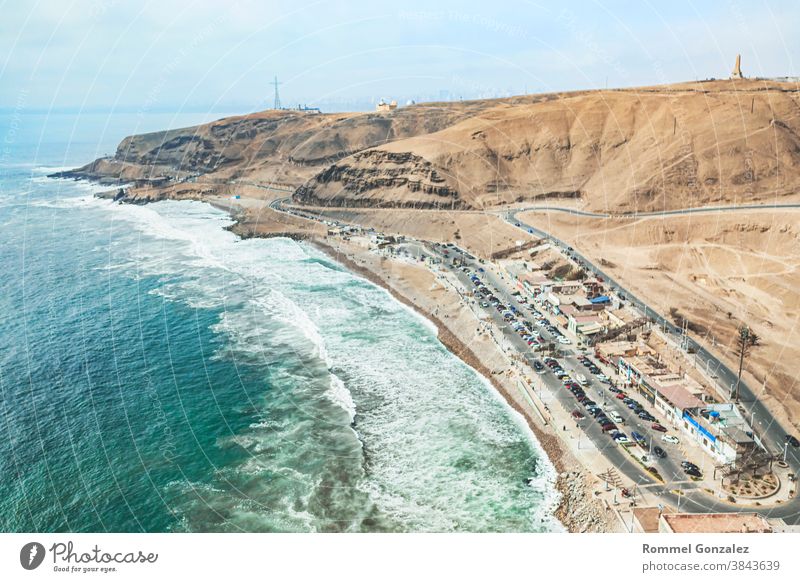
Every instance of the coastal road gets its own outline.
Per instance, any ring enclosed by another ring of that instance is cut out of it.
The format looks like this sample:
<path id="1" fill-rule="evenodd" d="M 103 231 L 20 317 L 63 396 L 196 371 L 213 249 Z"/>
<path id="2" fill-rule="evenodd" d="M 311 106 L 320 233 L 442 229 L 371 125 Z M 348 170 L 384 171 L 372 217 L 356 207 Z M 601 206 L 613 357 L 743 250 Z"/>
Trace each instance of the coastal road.
<path id="1" fill-rule="evenodd" d="M 594 425 L 585 432 L 609 461 L 636 483 L 641 483 L 653 493 L 673 505 L 678 504 L 678 497 L 671 490 L 677 487 L 684 488 L 683 483 L 669 482 L 675 474 L 674 460 L 668 452 L 669 469 L 662 474 L 668 481 L 666 485 L 656 484 L 616 446 L 608 446 L 609 435 L 597 434 L 597 423 L 590 423 Z M 610 288 L 618 294 L 623 294 L 630 303 L 661 327 L 674 333 L 681 333 L 680 329 L 670 323 L 647 304 L 635 296 L 578 252 L 574 251 L 563 241 L 540 229 L 519 220 L 516 215 L 526 209 L 517 209 L 503 212 L 501 216 L 511 224 L 549 241 L 554 245 L 583 263 L 585 269 L 604 279 Z M 748 415 L 755 414 L 760 421 L 755 428 L 771 452 L 780 455 L 786 451 L 786 459 L 796 474 L 800 463 L 800 456 L 797 449 L 784 447 L 785 428 L 775 421 L 767 409 L 743 381 L 740 386 L 740 393 Z M 778 506 L 769 508 L 741 508 L 715 499 L 705 493 L 689 491 L 680 497 L 680 506 L 684 511 L 707 512 L 756 511 L 766 516 L 781 517 L 791 524 L 800 524 L 800 497 L 796 497 Z M 714 370 L 722 386 L 735 381 L 736 374 L 692 338 L 686 337 L 686 346 L 696 350 L 696 356 Z M 306 210 L 294 209 L 285 205 L 292 199 L 288 197 L 272 201 L 269 206 L 274 210 L 324 222 L 326 217 L 316 216 Z M 532 363 L 530 348 L 511 329 L 508 337 L 519 351 Z M 566 392 L 555 377 L 551 376 L 545 381 L 554 394 L 561 394 Z M 674 214 L 699 212 L 703 209 L 688 209 L 681 211 L 673 211 Z M 508 306 L 516 304 L 506 295 L 503 299 Z M 461 273 L 468 282 L 465 286 L 469 290 L 471 283 L 466 274 Z M 495 284 L 497 290 L 505 289 L 503 285 Z M 477 268 L 478 262 L 472 262 L 472 267 Z M 571 410 L 575 403 L 570 403 Z M 740 210 L 744 207 L 734 207 Z"/>
<path id="2" fill-rule="evenodd" d="M 683 330 L 670 322 L 651 306 L 633 294 L 579 252 L 573 249 L 563 241 L 544 231 L 521 221 L 516 216 L 519 211 L 514 210 L 505 213 L 504 217 L 510 224 L 548 240 L 557 247 L 582 263 L 585 269 L 602 278 L 613 291 L 622 296 L 663 330 L 680 335 Z M 746 382 L 742 381 L 739 388 L 740 400 L 744 408 L 746 418 L 756 418 L 760 421 L 753 427 L 769 451 L 782 457 L 785 449 L 787 454 L 787 461 L 794 468 L 800 467 L 800 450 L 792 447 L 785 448 L 784 436 L 791 431 L 774 420 L 767 408 Z M 680 339 L 688 351 L 694 351 L 695 362 L 707 367 L 715 376 L 722 392 L 729 394 L 731 386 L 735 386 L 737 377 L 736 373 L 702 345 L 688 335 Z"/>
<path id="3" fill-rule="evenodd" d="M 653 479 L 607 434 L 602 432 L 601 428 L 587 412 L 587 417 L 579 423 L 586 436 L 608 461 L 610 466 L 618 468 L 633 482 L 639 484 L 653 483 Z M 531 369 L 539 358 L 531 348 L 504 320 L 502 314 L 493 307 L 483 308 L 486 314 L 504 334 L 505 342 L 519 353 Z M 561 407 L 568 413 L 577 409 L 585 412 L 559 379 L 548 370 L 538 376 Z M 479 275 L 503 304 L 516 306 L 527 320 L 534 319 L 530 307 L 518 303 L 516 298 L 503 282 L 499 281 L 490 270 Z M 543 327 L 539 328 L 540 337 L 545 344 L 554 343 L 560 347 L 562 354 L 558 359 L 567 368 L 591 378 L 592 374 L 579 363 L 576 352 L 571 347 L 561 346 L 554 335 Z M 605 398 L 607 406 L 617 406 L 623 417 L 629 416 L 630 410 L 621 408 L 617 399 L 608 395 L 602 385 L 590 379 L 586 394 L 597 393 L 592 397 L 599 405 Z M 467 291 L 473 286 L 468 274 L 464 273 L 449 260 L 453 256 L 445 256 L 433 246 L 432 251 L 455 276 Z M 465 257 L 463 253 L 453 248 L 447 248 L 448 253 L 458 254 L 458 260 L 474 271 L 482 267 L 477 261 Z M 658 459 L 659 471 L 670 480 L 677 467 L 671 464 L 671 459 Z M 639 426 L 637 430 L 652 439 L 654 435 L 649 427 Z M 637 424 L 642 421 L 636 417 Z"/>
<path id="4" fill-rule="evenodd" d="M 654 480 L 594 422 L 589 415 L 580 424 L 586 436 L 609 463 L 641 488 L 673 506 L 679 507 L 682 511 L 699 513 L 718 512 L 757 512 L 767 517 L 780 517 L 790 524 L 800 524 L 800 498 L 796 497 L 779 505 L 770 507 L 736 506 L 697 489 L 708 485 L 703 482 L 695 482 L 688 479 L 679 464 L 685 457 L 679 447 L 660 442 L 660 433 L 653 431 L 649 426 L 621 404 L 601 383 L 590 380 L 593 392 L 587 391 L 602 408 L 616 410 L 626 420 L 619 428 L 629 434 L 632 429 L 646 436 L 653 446 L 657 443 L 668 453 L 665 459 L 651 458 L 650 464 L 655 464 L 665 481 L 661 483 Z M 507 340 L 531 365 L 536 358 L 528 345 L 506 324 L 501 315 L 493 306 L 485 311 L 503 331 Z M 566 412 L 581 408 L 569 391 L 564 388 L 560 380 L 548 371 L 540 377 Z M 510 291 L 489 270 L 478 274 L 505 305 L 515 305 L 515 300 Z M 591 374 L 577 359 L 577 353 L 569 349 L 567 355 L 558 358 L 566 370 L 571 369 L 590 378 Z M 473 285 L 468 275 L 452 264 L 452 255 L 446 256 L 433 249 L 433 253 L 455 274 L 467 290 Z M 482 264 L 464 257 L 463 253 L 458 257 L 470 268 L 476 271 Z M 541 329 L 543 340 L 548 341 L 553 337 Z M 647 452 L 633 447 L 631 451 L 638 455 Z M 606 393 L 606 406 L 602 405 L 602 392 Z M 459 251 L 447 248 L 450 253 Z"/>
<path id="5" fill-rule="evenodd" d="M 514 214 L 526 212 L 559 212 L 579 216 L 594 218 L 629 218 L 633 219 L 709 213 L 722 213 L 758 210 L 765 211 L 775 211 L 800 210 L 800 203 L 787 203 L 783 204 L 765 204 L 710 206 L 659 211 L 643 212 L 631 212 L 613 213 L 591 212 L 569 207 L 549 206 L 535 206 L 513 209 Z M 500 211 L 501 215 L 508 211 Z"/>
<path id="6" fill-rule="evenodd" d="M 790 432 L 775 419 L 766 406 L 746 382 L 742 381 L 739 388 L 741 402 L 744 409 L 745 418 L 756 418 L 754 432 L 761 440 L 769 452 L 780 458 L 784 458 L 794 473 L 798 474 L 800 466 L 800 449 L 785 445 L 784 436 Z M 680 334 L 682 330 L 670 322 L 649 305 L 630 292 L 579 252 L 573 249 L 563 241 L 546 232 L 520 220 L 516 215 L 522 210 L 513 210 L 502 213 L 503 218 L 511 224 L 541 237 L 582 263 L 585 269 L 602 278 L 615 293 L 621 294 L 634 306 L 661 328 L 671 333 Z M 687 335 L 683 340 L 686 351 L 694 351 L 696 360 L 713 371 L 722 391 L 730 392 L 729 387 L 735 385 L 737 374 L 703 346 Z M 790 523 L 800 523 L 800 496 L 778 507 L 767 511 L 768 515 L 774 515 L 794 520 Z M 730 504 L 719 504 L 727 511 L 731 511 Z M 683 499 L 689 508 L 692 499 Z M 679 213 L 691 213 L 689 209 Z M 703 499 L 700 503 L 707 503 L 708 499 Z"/>
<path id="7" fill-rule="evenodd" d="M 578 359 L 579 353 L 571 346 L 561 346 L 555 336 L 542 327 L 539 331 L 540 337 L 545 344 L 554 343 L 559 346 L 561 354 L 558 359 L 566 371 L 584 375 L 587 379 L 586 393 L 606 412 L 614 410 L 625 420 L 618 428 L 623 431 L 634 430 L 645 436 L 650 446 L 660 445 L 668 452 L 666 458 L 659 458 L 652 454 L 646 465 L 655 465 L 669 486 L 678 481 L 687 481 L 679 462 L 680 452 L 676 447 L 660 442 L 660 434 L 637 416 L 610 392 L 608 386 L 594 379 L 592 374 Z M 580 410 L 587 417 L 578 423 L 585 435 L 612 466 L 618 469 L 637 485 L 646 485 L 656 483 L 630 455 L 607 434 L 602 429 L 575 399 L 558 378 L 548 370 L 538 376 L 561 407 L 569 414 L 574 410 Z M 523 358 L 531 368 L 538 357 L 522 338 L 506 324 L 501 314 L 493 306 L 483 310 L 503 332 L 506 340 Z M 518 303 L 515 297 L 504 282 L 499 280 L 490 270 L 478 275 L 504 305 L 515 305 L 527 320 L 535 319 L 530 306 Z M 443 255 L 440 249 L 433 247 L 431 251 L 459 280 L 466 290 L 474 287 L 468 275 L 452 264 L 451 257 Z M 465 256 L 463 252 L 451 247 L 446 250 L 450 253 L 455 253 L 460 261 L 474 272 L 481 268 L 481 264 Z M 632 446 L 631 450 L 638 458 L 645 454 L 647 450 Z"/>

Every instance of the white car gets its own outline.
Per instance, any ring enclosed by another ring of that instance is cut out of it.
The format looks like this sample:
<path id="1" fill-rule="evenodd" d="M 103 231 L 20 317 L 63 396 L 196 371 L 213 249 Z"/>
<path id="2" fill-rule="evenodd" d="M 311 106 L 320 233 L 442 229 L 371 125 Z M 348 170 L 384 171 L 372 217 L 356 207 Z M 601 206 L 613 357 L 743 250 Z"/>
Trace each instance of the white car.
<path id="1" fill-rule="evenodd" d="M 670 435 L 663 435 L 661 438 L 662 441 L 667 442 L 673 444 L 679 444 L 679 440 L 677 437 Z"/>
<path id="2" fill-rule="evenodd" d="M 562 344 L 567 345 L 573 343 L 567 338 L 562 336 L 558 338 L 558 342 Z"/>
<path id="3" fill-rule="evenodd" d="M 624 423 L 624 419 L 623 418 L 620 414 L 615 411 L 611 411 L 608 416 L 616 423 Z"/>

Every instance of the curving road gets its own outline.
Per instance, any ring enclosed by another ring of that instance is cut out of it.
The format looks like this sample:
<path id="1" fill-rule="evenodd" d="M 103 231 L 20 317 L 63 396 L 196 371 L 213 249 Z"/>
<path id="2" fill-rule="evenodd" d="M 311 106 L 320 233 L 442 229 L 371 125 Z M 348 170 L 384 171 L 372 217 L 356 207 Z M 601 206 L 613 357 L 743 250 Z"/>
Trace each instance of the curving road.
<path id="1" fill-rule="evenodd" d="M 772 416 L 768 409 L 747 384 L 743 380 L 740 384 L 740 399 L 747 415 L 757 419 L 753 430 L 769 451 L 782 457 L 786 452 L 786 460 L 796 474 L 800 473 L 800 449 L 785 446 L 784 437 L 789 431 L 776 420 Z M 585 269 L 603 278 L 609 287 L 618 294 L 623 294 L 627 300 L 660 327 L 671 333 L 681 334 L 681 329 L 671 323 L 646 303 L 634 295 L 584 256 L 556 237 L 518 219 L 516 215 L 524 210 L 520 209 L 503 212 L 503 218 L 513 225 L 550 241 L 563 251 L 571 254 L 584 265 Z M 696 357 L 714 371 L 723 390 L 736 383 L 737 374 L 695 340 L 687 336 L 684 341 L 687 348 L 694 349 Z M 687 509 L 699 511 L 733 511 L 730 504 L 714 500 L 705 495 L 690 494 L 682 497 L 681 505 Z M 761 514 L 782 518 L 792 524 L 800 524 L 800 497 L 796 496 L 788 502 L 770 509 L 758 510 Z M 676 503 L 676 496 L 668 491 L 660 491 L 661 495 L 669 499 L 671 503 Z"/>
<path id="2" fill-rule="evenodd" d="M 711 206 L 648 212 L 603 213 L 586 211 L 574 208 L 553 206 L 535 206 L 513 209 L 513 213 L 542 211 L 549 212 L 560 212 L 573 215 L 594 218 L 630 218 L 634 219 L 643 218 L 686 215 L 692 214 L 747 211 L 758 210 L 800 210 L 800 203 L 788 203 L 784 204 Z M 500 211 L 503 215 L 509 211 Z"/>
<path id="3" fill-rule="evenodd" d="M 667 479 L 667 485 L 656 484 L 614 446 L 608 446 L 608 437 L 587 426 L 587 434 L 606 458 L 631 479 L 673 506 L 678 505 L 682 510 L 701 513 L 714 512 L 756 512 L 768 517 L 778 517 L 793 525 L 800 524 L 800 497 L 796 496 L 787 502 L 769 508 L 747 507 L 737 507 L 699 491 L 686 490 L 680 497 L 671 491 L 682 488 L 682 482 L 672 480 L 680 477 L 671 457 L 662 463 L 662 473 Z M 583 264 L 585 269 L 604 279 L 608 286 L 618 294 L 623 294 L 627 300 L 660 327 L 668 332 L 680 334 L 682 330 L 675 326 L 646 303 L 631 293 L 606 273 L 564 242 L 548 233 L 518 219 L 516 215 L 532 209 L 521 208 L 501 212 L 500 216 L 514 226 L 548 240 Z M 767 408 L 745 382 L 740 382 L 740 399 L 748 415 L 753 415 L 758 421 L 753 428 L 770 452 L 780 456 L 786 455 L 786 460 L 796 474 L 800 473 L 800 450 L 784 446 L 784 437 L 788 431 L 773 418 Z M 714 372 L 723 389 L 736 381 L 736 373 L 689 336 L 685 338 L 685 346 L 694 349 L 697 357 Z M 630 216 L 659 216 L 669 214 L 689 214 L 699 212 L 710 212 L 764 209 L 764 206 L 739 206 L 735 207 L 716 207 L 712 209 L 688 209 Z M 286 197 L 271 201 L 269 207 L 277 211 L 301 216 L 314 220 L 327 220 L 322 216 L 317 216 L 305 209 L 288 208 L 284 206 L 292 197 Z M 574 369 L 579 369 L 580 365 L 574 355 L 567 359 Z M 559 209 L 555 207 L 547 207 L 556 210 L 563 210 L 575 214 L 594 215 L 573 209 Z M 800 208 L 800 204 L 790 205 L 775 205 L 768 208 Z M 564 406 L 575 407 L 571 400 L 562 401 L 559 395 L 558 400 Z M 526 345 L 521 347 L 520 353 L 530 353 Z M 512 332 L 509 336 L 513 342 L 520 339 Z M 555 395 L 565 393 L 556 386 Z"/>

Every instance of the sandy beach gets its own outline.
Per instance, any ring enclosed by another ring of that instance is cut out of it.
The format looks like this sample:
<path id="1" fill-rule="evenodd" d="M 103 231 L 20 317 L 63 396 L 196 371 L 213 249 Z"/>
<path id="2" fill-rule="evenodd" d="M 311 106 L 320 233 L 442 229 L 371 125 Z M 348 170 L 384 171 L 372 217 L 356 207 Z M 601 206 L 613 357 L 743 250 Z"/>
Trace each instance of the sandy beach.
<path id="1" fill-rule="evenodd" d="M 238 222 L 230 229 L 243 237 L 289 237 L 310 243 L 353 272 L 384 288 L 398 300 L 426 318 L 436 326 L 439 340 L 454 354 L 486 378 L 508 404 L 523 417 L 555 469 L 557 476 L 555 485 L 560 494 L 556 516 L 570 532 L 594 532 L 621 531 L 620 523 L 606 501 L 592 494 L 602 483 L 597 476 L 599 467 L 586 467 L 586 459 L 579 459 L 569 433 L 557 430 L 566 419 L 558 419 L 558 411 L 550 411 L 534 392 L 524 388 L 523 373 L 516 367 L 511 355 L 504 351 L 470 306 L 469 301 L 442 273 L 436 273 L 424 264 L 384 256 L 369 249 L 364 243 L 328 235 L 326 226 L 319 222 L 275 211 L 267 206 L 272 197 L 259 199 L 243 198 L 235 200 L 220 198 L 209 200 L 215 207 L 228 211 Z"/>

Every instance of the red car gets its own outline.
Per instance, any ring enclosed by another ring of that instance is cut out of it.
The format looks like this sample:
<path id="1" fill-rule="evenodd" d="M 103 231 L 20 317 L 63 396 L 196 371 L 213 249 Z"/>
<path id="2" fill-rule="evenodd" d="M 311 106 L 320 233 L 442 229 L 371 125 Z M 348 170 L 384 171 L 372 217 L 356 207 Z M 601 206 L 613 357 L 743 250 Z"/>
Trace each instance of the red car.
<path id="1" fill-rule="evenodd" d="M 586 417 L 579 411 L 577 410 L 573 410 L 571 414 L 574 419 L 578 420 L 582 420 Z"/>
<path id="2" fill-rule="evenodd" d="M 627 396 L 625 393 L 621 392 L 616 394 L 616 398 L 622 400 L 626 398 Z"/>
<path id="3" fill-rule="evenodd" d="M 667 429 L 658 423 L 653 423 L 651 426 L 652 429 L 661 432 L 667 432 Z"/>

